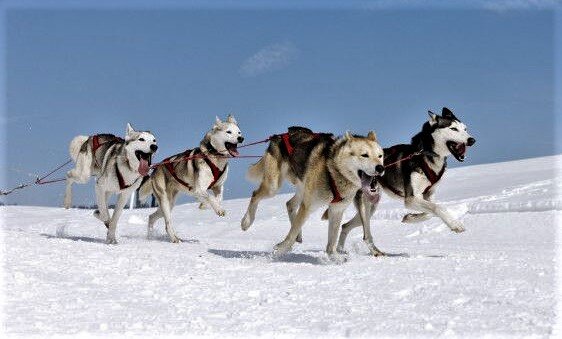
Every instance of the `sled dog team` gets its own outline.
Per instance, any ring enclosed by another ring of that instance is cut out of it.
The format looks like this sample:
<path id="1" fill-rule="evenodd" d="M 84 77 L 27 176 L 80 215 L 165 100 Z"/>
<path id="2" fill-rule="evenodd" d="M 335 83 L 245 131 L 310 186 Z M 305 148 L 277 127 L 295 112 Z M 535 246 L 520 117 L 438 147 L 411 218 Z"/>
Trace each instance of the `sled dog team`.
<path id="1" fill-rule="evenodd" d="M 260 200 L 274 196 L 285 180 L 295 187 L 295 195 L 285 203 L 290 221 L 290 230 L 284 239 L 274 247 L 274 253 L 281 254 L 290 251 L 295 242 L 302 242 L 302 227 L 312 212 L 320 208 L 325 209 L 322 219 L 328 219 L 328 242 L 326 248 L 327 254 L 345 253 L 345 242 L 348 234 L 354 227 L 363 226 L 363 239 L 372 256 L 384 255 L 375 245 L 370 230 L 370 220 L 377 207 L 382 191 L 394 198 L 403 200 L 406 208 L 416 211 L 405 215 L 401 221 L 413 224 L 437 216 L 454 232 L 464 232 L 463 224 L 431 199 L 445 171 L 447 158 L 450 154 L 458 161 L 464 161 L 467 148 L 475 143 L 475 139 L 467 132 L 467 127 L 447 108 L 443 108 L 440 116 L 429 111 L 429 119 L 424 123 L 420 132 L 413 136 L 409 144 L 401 144 L 382 149 L 373 131 L 364 136 L 347 133 L 340 138 L 328 133 L 316 133 L 305 127 L 290 127 L 286 133 L 271 136 L 266 151 L 259 161 L 248 168 L 248 178 L 258 183 L 258 188 L 253 192 L 246 212 L 241 222 L 242 230 L 247 230 L 253 225 Z M 72 183 L 87 183 L 91 176 L 96 176 L 95 194 L 98 208 L 93 214 L 107 226 L 107 243 L 115 245 L 117 223 L 131 192 L 139 189 L 141 200 L 153 193 L 158 202 L 158 209 L 148 219 L 148 237 L 152 236 L 155 222 L 163 217 L 166 231 L 172 242 L 181 242 L 173 227 L 171 213 L 178 195 L 182 192 L 193 196 L 201 203 L 200 208 L 210 208 L 219 216 L 225 216 L 225 211 L 221 205 L 224 187 L 228 173 L 228 159 L 239 155 L 237 148 L 245 139 L 234 116 L 229 115 L 224 122 L 218 118 L 197 147 L 169 157 L 155 165 L 151 164 L 153 155 L 158 149 L 156 137 L 149 131 L 137 131 L 128 124 L 125 139 L 109 134 L 76 137 L 71 141 L 69 150 L 76 167 L 67 173 L 64 207 L 70 209 L 72 198 Z M 344 211 L 353 202 L 357 214 L 340 228 Z M 107 202 L 111 194 L 119 194 L 114 211 L 110 216 Z"/>

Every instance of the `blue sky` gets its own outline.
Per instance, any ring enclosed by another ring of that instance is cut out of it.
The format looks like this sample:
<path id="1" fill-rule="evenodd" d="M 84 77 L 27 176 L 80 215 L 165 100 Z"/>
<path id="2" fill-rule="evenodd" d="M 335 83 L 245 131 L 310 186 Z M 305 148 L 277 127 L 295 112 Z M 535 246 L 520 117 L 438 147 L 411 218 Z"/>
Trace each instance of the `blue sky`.
<path id="1" fill-rule="evenodd" d="M 7 133 L 2 147 L 7 151 L 4 166 L 7 187 L 28 179 L 26 174 L 44 172 L 67 158 L 67 145 L 74 135 L 110 132 L 123 135 L 127 121 L 140 129 L 150 129 L 158 136 L 160 149 L 157 160 L 196 145 L 211 125 L 215 116 L 234 112 L 248 141 L 259 140 L 293 125 L 304 125 L 318 131 L 365 133 L 374 128 L 384 146 L 406 142 L 425 122 L 427 109 L 439 110 L 446 105 L 465 121 L 478 141 L 463 165 L 467 165 L 555 154 L 554 67 L 554 12 L 550 10 L 367 9 L 363 8 L 329 9 L 241 9 L 153 8 L 141 10 L 129 9 L 8 9 L 5 14 L 6 52 L 6 110 L 1 122 Z M 56 184 L 17 192 L 7 201 L 20 204 L 61 205 L 63 185 Z M 226 187 L 226 198 L 249 197 L 253 186 L 243 178 L 250 160 L 234 160 Z M 91 184 L 76 189 L 75 203 L 93 203 L 93 189 Z M 263 146 L 243 150 L 247 154 L 262 154 Z M 450 167 L 459 165 L 451 158 Z"/>

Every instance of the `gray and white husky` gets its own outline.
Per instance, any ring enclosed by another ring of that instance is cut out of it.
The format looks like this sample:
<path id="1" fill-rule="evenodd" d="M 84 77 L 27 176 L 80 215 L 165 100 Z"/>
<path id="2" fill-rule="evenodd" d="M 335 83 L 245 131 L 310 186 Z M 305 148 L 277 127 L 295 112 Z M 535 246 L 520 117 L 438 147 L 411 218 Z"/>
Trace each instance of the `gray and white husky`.
<path id="1" fill-rule="evenodd" d="M 152 155 L 158 148 L 154 135 L 148 131 L 136 131 L 127 123 L 126 137 L 123 139 L 111 134 L 100 134 L 92 136 L 77 136 L 70 143 L 69 150 L 71 157 L 75 163 L 75 168 L 67 172 L 66 188 L 64 202 L 64 208 L 70 208 L 72 201 L 72 183 L 86 183 L 92 175 L 97 177 L 95 188 L 96 198 L 98 209 L 94 212 L 94 216 L 103 222 L 108 229 L 106 242 L 110 244 L 116 244 L 116 229 L 118 220 L 131 193 L 141 185 L 142 179 L 149 172 Z M 119 194 L 112 217 L 109 213 L 107 202 L 111 194 Z"/>
<path id="2" fill-rule="evenodd" d="M 145 199 L 149 194 L 154 194 L 158 201 L 159 205 L 158 209 L 149 216 L 148 227 L 148 238 L 152 236 L 154 223 L 160 218 L 164 218 L 166 231 L 172 242 L 177 243 L 181 240 L 176 234 L 171 221 L 171 212 L 178 194 L 183 192 L 193 196 L 201 202 L 200 208 L 211 207 L 219 217 L 225 216 L 225 211 L 221 206 L 224 186 L 228 173 L 228 157 L 238 157 L 237 145 L 243 142 L 244 138 L 234 117 L 230 114 L 224 122 L 217 117 L 212 129 L 206 133 L 199 147 L 185 151 L 167 158 L 153 172 L 150 177 L 140 188 L 140 198 Z M 214 196 L 209 195 L 208 189 L 212 191 Z"/>
<path id="3" fill-rule="evenodd" d="M 375 133 L 371 132 L 366 136 L 356 136 L 346 133 L 344 137 L 335 140 L 331 134 L 317 133 L 302 127 L 290 127 L 288 133 L 272 137 L 269 146 L 261 160 L 249 168 L 248 177 L 259 182 L 259 186 L 253 193 L 246 213 L 241 222 L 242 229 L 247 230 L 253 223 L 258 205 L 261 200 L 273 196 L 278 190 L 285 179 L 291 182 L 296 188 L 296 193 L 286 204 L 291 226 L 290 230 L 284 240 L 275 246 L 274 253 L 281 254 L 290 250 L 301 233 L 301 228 L 311 213 L 318 208 L 328 205 L 329 228 L 326 252 L 330 255 L 335 254 L 337 237 L 344 211 L 354 199 L 357 191 L 365 185 L 369 186 L 373 177 L 383 173 L 383 151 L 377 141 Z M 366 241 L 374 253 L 378 251 L 374 245 L 371 238 Z"/>
<path id="4" fill-rule="evenodd" d="M 467 132 L 467 126 L 458 119 L 449 108 L 443 107 L 441 116 L 429 111 L 429 120 L 423 125 L 422 130 L 412 138 L 411 144 L 401 144 L 384 149 L 386 167 L 384 175 L 376 179 L 385 192 L 390 196 L 404 201 L 406 207 L 419 212 L 406 214 L 403 218 L 403 223 L 412 223 L 424 221 L 434 216 L 438 217 L 453 231 L 459 233 L 465 231 L 462 223 L 454 218 L 443 206 L 431 201 L 437 185 L 440 181 L 445 170 L 447 157 L 451 155 L 460 162 L 464 161 L 467 146 L 471 146 L 477 141 Z M 374 199 L 367 194 L 363 194 L 358 196 L 365 201 L 364 208 L 358 209 L 358 213 L 342 227 L 338 243 L 338 251 L 343 252 L 347 236 L 352 229 L 362 224 L 364 218 L 367 223 L 375 211 L 378 203 L 378 198 Z M 370 233 L 363 236 L 370 237 Z"/>

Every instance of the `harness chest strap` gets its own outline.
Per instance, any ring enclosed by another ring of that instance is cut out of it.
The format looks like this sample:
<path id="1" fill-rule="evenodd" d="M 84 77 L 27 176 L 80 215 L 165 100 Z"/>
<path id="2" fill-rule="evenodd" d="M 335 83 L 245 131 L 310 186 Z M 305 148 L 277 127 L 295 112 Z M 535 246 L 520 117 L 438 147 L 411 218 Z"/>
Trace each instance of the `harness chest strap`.
<path id="1" fill-rule="evenodd" d="M 128 185 L 126 183 L 120 171 L 119 170 L 117 163 L 115 165 L 116 174 L 118 181 L 120 190 L 123 190 L 128 188 L 135 184 L 137 182 L 138 178 L 132 183 Z"/>
<path id="2" fill-rule="evenodd" d="M 221 178 L 227 167 L 227 164 L 222 171 L 207 157 L 205 156 L 203 159 L 210 168 L 212 172 L 213 176 L 213 180 L 208 187 L 208 189 L 212 188 L 220 178 Z M 192 186 L 178 177 L 173 163 L 168 160 L 171 158 L 168 158 L 163 161 L 165 167 L 170 173 L 174 179 L 184 186 L 190 190 L 192 190 Z M 193 150 L 186 150 L 183 157 L 188 158 L 192 151 Z"/>
<path id="3" fill-rule="evenodd" d="M 444 173 L 446 166 L 446 164 L 444 164 L 439 173 L 435 173 L 429 166 L 426 161 L 422 161 L 422 167 L 421 165 L 422 170 L 430 182 L 432 184 L 426 188 L 423 193 L 427 193 L 431 188 L 434 185 L 439 181 Z"/>
<path id="4" fill-rule="evenodd" d="M 344 200 L 337 188 L 337 186 L 329 170 L 327 170 L 327 174 L 328 176 L 330 189 L 333 196 L 333 198 L 331 202 L 329 203 L 337 203 L 342 201 L 343 200 Z"/>

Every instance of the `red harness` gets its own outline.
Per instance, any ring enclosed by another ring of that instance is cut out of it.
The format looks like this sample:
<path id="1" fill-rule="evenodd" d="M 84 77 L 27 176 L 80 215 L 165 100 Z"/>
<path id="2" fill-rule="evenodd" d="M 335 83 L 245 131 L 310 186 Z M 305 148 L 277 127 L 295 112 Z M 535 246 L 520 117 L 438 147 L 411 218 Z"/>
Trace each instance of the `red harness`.
<path id="1" fill-rule="evenodd" d="M 206 156 L 203 156 L 202 158 L 210 168 L 212 172 L 213 176 L 213 180 L 208 187 L 210 190 L 222 176 L 227 168 L 227 164 L 222 171 Z M 174 162 L 170 162 L 171 156 L 162 162 L 166 168 L 170 173 L 174 179 L 184 186 L 189 190 L 192 190 L 192 186 L 177 176 L 175 169 Z M 189 158 L 193 150 L 186 150 L 183 154 L 183 158 Z"/>
<path id="2" fill-rule="evenodd" d="M 430 181 L 430 185 L 424 190 L 422 194 L 426 194 L 441 178 L 445 171 L 446 167 L 445 164 L 442 168 L 438 174 L 432 170 L 425 160 L 422 160 L 421 164 L 421 168 L 426 178 Z M 381 181 L 381 185 L 388 189 L 398 196 L 404 196 L 404 194 L 393 187 L 385 184 Z M 398 160 L 395 162 L 385 166 L 385 167 L 394 165 L 406 159 L 408 160 L 414 157 L 416 152 Z M 385 159 L 392 154 L 395 150 L 395 146 L 388 148 L 392 153 L 386 156 L 385 155 Z"/>
<path id="3" fill-rule="evenodd" d="M 118 181 L 120 189 L 121 190 L 123 190 L 130 187 L 135 184 L 138 179 L 138 178 L 132 183 L 128 185 L 126 184 L 124 179 L 118 168 L 117 163 L 115 165 L 116 174 Z"/>
<path id="4" fill-rule="evenodd" d="M 336 185 L 335 181 L 329 171 L 327 171 L 327 173 L 330 189 L 333 196 L 333 200 L 329 203 L 336 203 L 340 202 L 344 199 L 339 192 Z M 289 138 L 289 133 L 284 133 L 279 135 L 282 139 L 287 152 L 290 157 L 294 152 L 294 148 L 291 144 Z M 314 133 L 315 137 L 319 135 L 320 134 Z"/>
<path id="5" fill-rule="evenodd" d="M 443 166 L 439 173 L 435 173 L 429 166 L 426 161 L 422 161 L 422 167 L 421 165 L 422 170 L 430 182 L 432 184 L 426 188 L 422 194 L 426 194 L 441 178 L 444 173 L 446 167 L 444 164 Z"/>

